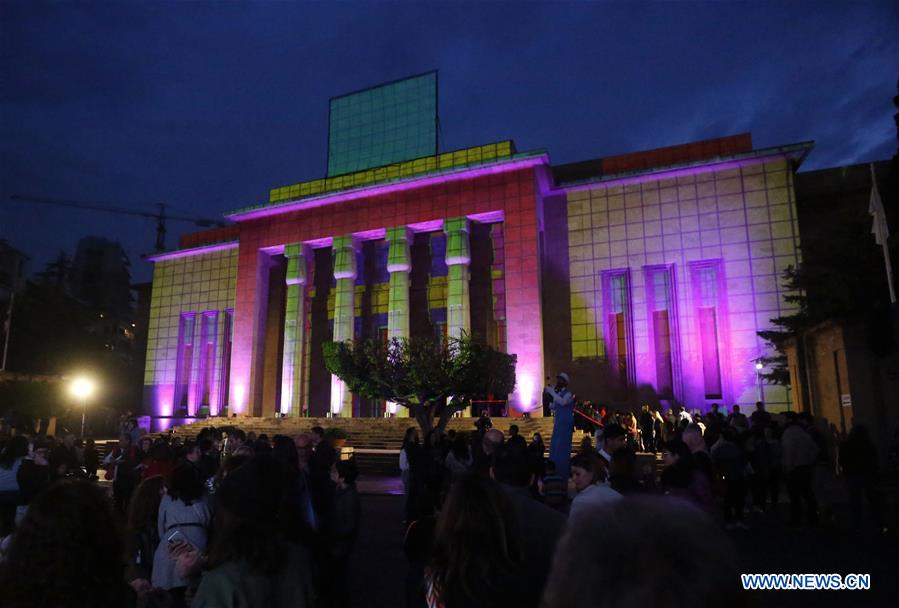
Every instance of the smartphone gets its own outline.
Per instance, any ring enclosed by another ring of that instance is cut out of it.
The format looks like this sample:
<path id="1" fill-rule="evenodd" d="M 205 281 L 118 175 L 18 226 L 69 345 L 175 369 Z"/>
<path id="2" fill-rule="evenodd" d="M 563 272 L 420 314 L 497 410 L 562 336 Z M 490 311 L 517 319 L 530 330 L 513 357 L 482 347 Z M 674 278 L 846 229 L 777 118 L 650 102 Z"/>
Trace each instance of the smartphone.
<path id="1" fill-rule="evenodd" d="M 167 537 L 167 541 L 169 545 L 171 545 L 180 542 L 191 544 L 186 537 L 180 530 L 176 530 Z"/>

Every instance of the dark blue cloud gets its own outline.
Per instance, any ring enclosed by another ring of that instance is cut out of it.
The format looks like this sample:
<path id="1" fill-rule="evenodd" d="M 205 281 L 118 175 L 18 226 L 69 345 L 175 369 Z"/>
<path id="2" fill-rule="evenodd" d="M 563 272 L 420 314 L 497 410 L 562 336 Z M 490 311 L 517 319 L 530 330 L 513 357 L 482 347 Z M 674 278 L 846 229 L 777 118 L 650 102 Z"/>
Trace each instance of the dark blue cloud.
<path id="1" fill-rule="evenodd" d="M 813 139 L 819 142 L 805 167 L 816 168 L 889 157 L 895 151 L 892 98 L 899 66 L 899 9 L 894 2 L 610 3 L 362 3 L 88 2 L 74 3 L 0 2 L 0 234 L 32 254 L 37 269 L 59 249 L 71 250 L 81 234 L 99 234 L 121 239 L 134 260 L 153 246 L 153 222 L 49 208 L 11 206 L 3 202 L 14 191 L 146 208 L 163 201 L 198 215 L 212 215 L 265 200 L 269 188 L 324 175 L 327 105 L 333 95 L 435 68 L 440 69 L 440 115 L 445 150 L 512 137 L 522 149 L 546 147 L 555 162 L 566 162 L 752 130 L 757 147 Z M 170 243 L 191 226 L 171 224 Z M 150 276 L 139 262 L 138 279 Z"/>

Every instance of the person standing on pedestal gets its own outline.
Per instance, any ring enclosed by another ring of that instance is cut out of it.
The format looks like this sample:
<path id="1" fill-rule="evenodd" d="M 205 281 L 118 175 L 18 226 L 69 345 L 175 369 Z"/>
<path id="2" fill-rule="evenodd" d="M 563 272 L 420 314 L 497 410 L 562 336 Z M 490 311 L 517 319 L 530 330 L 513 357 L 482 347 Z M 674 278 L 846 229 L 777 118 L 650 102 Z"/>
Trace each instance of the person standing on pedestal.
<path id="1" fill-rule="evenodd" d="M 573 425 L 574 396 L 568 388 L 570 380 L 565 372 L 558 374 L 555 388 L 548 386 L 544 390 L 544 395 L 553 399 L 550 407 L 553 412 L 554 421 L 549 458 L 555 463 L 557 474 L 567 481 L 569 474 L 569 464 L 571 452 Z"/>

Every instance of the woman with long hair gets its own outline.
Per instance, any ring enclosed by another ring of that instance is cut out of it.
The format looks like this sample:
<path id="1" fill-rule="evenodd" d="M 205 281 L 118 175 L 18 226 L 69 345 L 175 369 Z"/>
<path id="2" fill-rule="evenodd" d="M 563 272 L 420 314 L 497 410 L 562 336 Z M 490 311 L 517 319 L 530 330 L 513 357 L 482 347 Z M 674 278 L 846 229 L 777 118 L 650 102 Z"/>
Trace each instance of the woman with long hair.
<path id="1" fill-rule="evenodd" d="M 129 605 L 133 600 L 133 593 L 124 580 L 124 546 L 111 503 L 102 489 L 87 481 L 63 480 L 46 489 L 32 501 L 14 536 L 6 559 L 0 566 L 0 595 L 4 608 L 31 608 L 47 606 L 65 606 L 69 608 L 104 606 L 115 608 Z"/>
<path id="2" fill-rule="evenodd" d="M 166 495 L 162 497 L 159 507 L 157 522 L 160 541 L 154 554 L 152 572 L 152 587 L 169 590 L 175 599 L 182 596 L 190 581 L 177 572 L 169 551 L 169 544 L 179 541 L 189 543 L 200 551 L 204 551 L 207 545 L 207 534 L 211 518 L 210 511 L 205 499 L 205 488 L 199 471 L 191 464 L 186 462 L 177 466 L 166 479 L 165 487 Z"/>
<path id="3" fill-rule="evenodd" d="M 431 561 L 425 575 L 426 595 L 429 608 L 477 607 L 482 608 L 522 605 L 527 599 L 520 596 L 527 585 L 522 579 L 520 536 L 514 511 L 507 497 L 496 482 L 488 478 L 469 476 L 455 483 L 442 509 L 437 523 Z"/>
<path id="4" fill-rule="evenodd" d="M 151 585 L 154 554 L 159 544 L 160 538 L 157 524 L 159 507 L 165 491 L 165 479 L 161 476 L 152 476 L 141 482 L 133 494 L 129 507 L 126 532 L 128 547 L 128 566 L 125 579 L 137 590 L 149 589 Z"/>
<path id="5" fill-rule="evenodd" d="M 213 542 L 205 562 L 205 571 L 192 603 L 192 608 L 264 607 L 269 608 L 312 608 L 313 594 L 308 554 L 299 546 L 286 540 L 280 530 L 281 521 L 276 514 L 283 495 L 280 487 L 281 467 L 269 456 L 260 456 L 241 466 L 226 477 L 218 490 Z M 180 544 L 172 549 L 182 569 L 197 568 L 203 561 L 197 549 Z"/>

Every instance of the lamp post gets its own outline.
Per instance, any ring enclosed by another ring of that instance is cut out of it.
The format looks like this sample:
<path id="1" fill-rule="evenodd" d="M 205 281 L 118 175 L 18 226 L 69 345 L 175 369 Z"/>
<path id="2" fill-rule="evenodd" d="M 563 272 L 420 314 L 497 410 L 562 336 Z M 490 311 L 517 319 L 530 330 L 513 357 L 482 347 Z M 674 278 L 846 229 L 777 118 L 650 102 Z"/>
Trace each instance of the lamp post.
<path id="1" fill-rule="evenodd" d="M 761 370 L 765 367 L 761 362 L 757 361 L 755 364 L 756 375 L 757 385 L 757 402 L 763 402 L 763 398 L 761 380 Z"/>
<path id="2" fill-rule="evenodd" d="M 78 399 L 82 408 L 81 433 L 81 437 L 84 438 L 84 433 L 86 413 L 86 400 L 94 393 L 95 387 L 95 383 L 88 377 L 81 376 L 74 379 L 71 385 L 70 390 L 73 396 Z"/>

